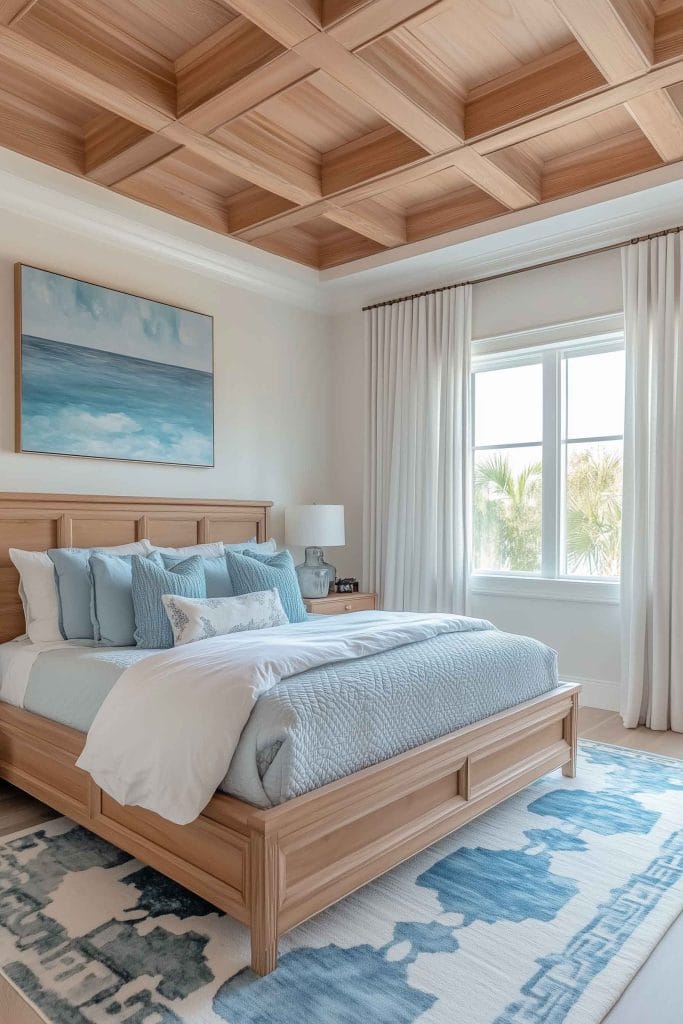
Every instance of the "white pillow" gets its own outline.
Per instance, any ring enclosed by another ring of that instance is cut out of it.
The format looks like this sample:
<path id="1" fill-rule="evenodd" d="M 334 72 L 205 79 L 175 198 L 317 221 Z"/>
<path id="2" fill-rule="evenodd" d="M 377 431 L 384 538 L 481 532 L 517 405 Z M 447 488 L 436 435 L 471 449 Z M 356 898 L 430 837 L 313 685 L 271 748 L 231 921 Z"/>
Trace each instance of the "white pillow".
<path id="1" fill-rule="evenodd" d="M 59 641 L 64 639 L 60 626 L 60 612 L 59 597 L 54 563 L 45 551 L 29 551 L 11 548 L 8 553 L 20 576 L 19 593 L 24 610 L 27 634 L 33 643 Z M 97 550 L 102 552 L 123 554 L 150 551 L 151 546 L 148 540 L 112 547 L 82 550 Z"/>
<path id="2" fill-rule="evenodd" d="M 255 630 L 287 624 L 289 621 L 283 609 L 278 590 L 274 588 L 238 596 L 219 598 L 189 598 L 172 595 L 163 595 L 161 599 L 173 631 L 175 647 L 216 636 L 220 636 L 242 631 Z"/>
<path id="3" fill-rule="evenodd" d="M 59 624 L 59 605 L 54 566 L 46 551 L 27 551 L 11 548 L 8 553 L 20 576 L 19 591 L 24 610 L 28 637 L 33 642 L 51 642 L 63 639 Z"/>
<path id="4" fill-rule="evenodd" d="M 151 546 L 151 550 L 155 550 L 161 554 L 173 556 L 198 556 L 204 558 L 210 558 L 220 556 L 224 554 L 224 546 L 223 542 L 211 542 L 213 543 L 199 544 L 176 548 L 172 547 L 161 547 Z"/>

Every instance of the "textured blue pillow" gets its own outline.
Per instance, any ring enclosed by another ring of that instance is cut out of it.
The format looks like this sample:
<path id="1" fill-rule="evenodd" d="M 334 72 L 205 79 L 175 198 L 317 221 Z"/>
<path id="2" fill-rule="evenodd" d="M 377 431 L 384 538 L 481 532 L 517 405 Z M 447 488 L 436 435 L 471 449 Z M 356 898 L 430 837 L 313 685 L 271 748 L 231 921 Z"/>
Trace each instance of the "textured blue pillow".
<path id="1" fill-rule="evenodd" d="M 132 591 L 135 621 L 134 637 L 138 648 L 171 648 L 174 644 L 172 629 L 161 600 L 163 594 L 197 598 L 207 597 L 202 557 L 193 556 L 181 562 L 172 569 L 158 566 L 148 559 L 138 556 L 132 556 Z"/>
<path id="2" fill-rule="evenodd" d="M 233 585 L 235 595 L 239 595 L 277 588 L 286 615 L 291 623 L 305 621 L 307 617 L 300 590 L 292 557 L 289 551 L 285 550 L 273 555 L 264 555 L 248 550 L 243 553 L 227 551 L 225 556 L 229 575 Z"/>
<path id="3" fill-rule="evenodd" d="M 103 646 L 134 646 L 135 619 L 132 592 L 132 555 L 114 555 L 94 552 L 89 559 L 91 579 L 91 615 L 94 640 Z M 157 566 L 162 566 L 161 556 L 154 552 L 144 556 L 138 556 L 149 560 Z"/>
<path id="4" fill-rule="evenodd" d="M 202 557 L 202 563 L 205 575 L 207 598 L 224 597 L 232 597 L 234 593 L 224 555 L 212 557 Z M 163 562 L 166 569 L 171 569 L 185 561 L 187 556 L 175 556 L 162 553 Z"/>
<path id="5" fill-rule="evenodd" d="M 60 627 L 66 639 L 93 639 L 93 628 L 90 611 L 91 595 L 91 582 L 89 562 L 90 556 L 95 553 L 101 553 L 121 555 L 145 554 L 153 549 L 149 541 L 142 541 L 116 547 L 74 548 L 55 548 L 47 551 L 55 567 L 60 605 Z"/>

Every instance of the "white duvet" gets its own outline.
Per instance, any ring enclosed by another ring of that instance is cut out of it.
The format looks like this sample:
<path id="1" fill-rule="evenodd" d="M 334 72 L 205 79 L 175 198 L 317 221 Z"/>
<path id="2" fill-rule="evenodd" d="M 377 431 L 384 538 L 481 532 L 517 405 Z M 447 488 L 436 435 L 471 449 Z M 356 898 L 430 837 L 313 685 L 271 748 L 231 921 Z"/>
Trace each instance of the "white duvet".
<path id="1" fill-rule="evenodd" d="M 225 777 L 243 729 L 259 696 L 287 677 L 322 665 L 363 657 L 442 634 L 484 628 L 489 624 L 454 615 L 375 612 L 362 612 L 346 616 L 326 617 L 298 624 L 217 637 L 162 652 L 138 662 L 123 673 L 103 703 L 92 724 L 78 766 L 90 773 L 97 784 L 121 804 L 142 806 L 177 824 L 187 824 L 198 816 Z"/>

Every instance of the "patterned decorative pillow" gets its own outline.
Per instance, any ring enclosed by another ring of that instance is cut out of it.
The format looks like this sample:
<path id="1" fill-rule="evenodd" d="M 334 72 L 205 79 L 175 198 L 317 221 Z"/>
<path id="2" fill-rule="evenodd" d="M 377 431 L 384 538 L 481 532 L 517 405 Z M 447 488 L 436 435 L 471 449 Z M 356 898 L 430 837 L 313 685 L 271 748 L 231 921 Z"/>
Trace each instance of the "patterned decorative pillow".
<path id="1" fill-rule="evenodd" d="M 284 612 L 278 591 L 274 589 L 252 593 L 234 597 L 197 599 L 180 597 L 175 595 L 162 595 L 161 599 L 173 631 L 175 646 L 238 632 L 262 629 L 287 624 L 289 620 Z"/>
<path id="2" fill-rule="evenodd" d="M 225 556 L 229 574 L 235 595 L 246 594 L 273 588 L 278 589 L 284 611 L 291 623 L 306 621 L 307 616 L 300 590 L 293 560 L 289 551 L 283 550 L 271 556 L 248 550 L 241 554 L 227 549 Z"/>
<path id="3" fill-rule="evenodd" d="M 173 594 L 185 597 L 206 598 L 206 590 L 203 560 L 198 556 L 190 557 L 171 570 L 154 564 L 148 559 L 135 555 L 132 559 L 132 589 L 135 623 L 135 640 L 138 647 L 154 649 L 174 647 L 173 633 L 161 599 L 163 595 Z"/>

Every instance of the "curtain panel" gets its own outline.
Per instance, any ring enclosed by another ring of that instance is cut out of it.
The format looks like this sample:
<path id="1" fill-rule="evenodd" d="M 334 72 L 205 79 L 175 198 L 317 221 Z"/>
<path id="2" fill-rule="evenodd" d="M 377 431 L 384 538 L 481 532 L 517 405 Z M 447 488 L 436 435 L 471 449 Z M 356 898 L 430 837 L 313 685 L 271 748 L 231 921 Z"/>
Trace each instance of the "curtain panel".
<path id="1" fill-rule="evenodd" d="M 471 286 L 463 285 L 366 310 L 366 415 L 367 438 L 365 468 L 363 548 L 364 586 L 378 592 L 383 609 L 466 612 L 468 603 L 469 553 Z"/>
<path id="2" fill-rule="evenodd" d="M 621 576 L 623 719 L 627 728 L 643 724 L 653 729 L 683 731 L 683 595 L 680 577 L 683 571 L 683 354 L 681 347 L 682 235 L 672 234 L 625 246 L 622 252 L 625 318 L 626 384 L 622 558 Z"/>

